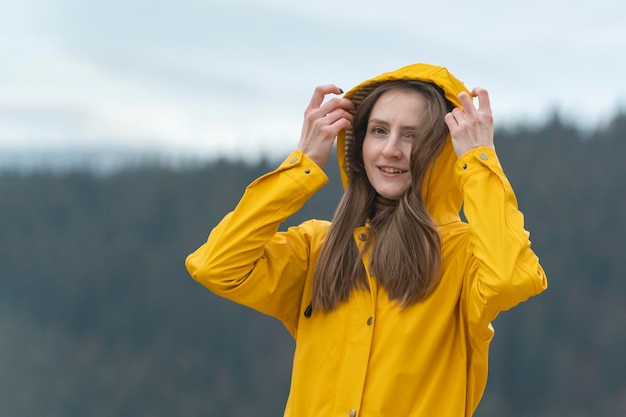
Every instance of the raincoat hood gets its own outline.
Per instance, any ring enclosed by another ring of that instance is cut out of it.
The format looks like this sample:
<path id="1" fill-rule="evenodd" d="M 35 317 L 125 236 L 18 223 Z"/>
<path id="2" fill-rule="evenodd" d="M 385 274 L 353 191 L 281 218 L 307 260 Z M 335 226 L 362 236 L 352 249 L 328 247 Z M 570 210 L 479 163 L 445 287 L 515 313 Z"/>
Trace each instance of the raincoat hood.
<path id="1" fill-rule="evenodd" d="M 457 160 L 449 134 L 444 149 L 429 168 L 424 179 L 422 197 L 433 220 L 439 225 L 450 223 L 459 220 L 459 214 L 462 203 L 462 195 L 453 178 L 453 167 Z M 443 90 L 446 99 L 456 107 L 462 107 L 457 95 L 463 91 L 470 93 L 462 82 L 453 76 L 446 68 L 423 63 L 419 63 L 406 66 L 390 72 L 386 72 L 359 84 L 344 94 L 344 98 L 352 100 L 358 108 L 365 97 L 383 82 L 397 80 L 416 80 L 433 83 Z M 346 146 L 350 145 L 353 140 L 353 130 L 349 128 L 339 133 L 337 139 L 337 151 L 342 181 L 345 189 L 349 181 L 346 157 Z"/>

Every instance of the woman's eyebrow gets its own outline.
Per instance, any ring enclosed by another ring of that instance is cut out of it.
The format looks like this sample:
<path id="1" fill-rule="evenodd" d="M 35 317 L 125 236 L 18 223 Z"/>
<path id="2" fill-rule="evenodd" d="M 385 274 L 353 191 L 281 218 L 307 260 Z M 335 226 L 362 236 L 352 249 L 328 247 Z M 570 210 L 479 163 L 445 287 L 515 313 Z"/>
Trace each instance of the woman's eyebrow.
<path id="1" fill-rule="evenodd" d="M 385 125 L 389 125 L 389 122 L 386 121 L 381 119 L 374 118 L 369 120 L 368 125 L 372 124 Z M 413 130 L 417 130 L 419 126 L 415 125 L 405 125 L 400 127 L 401 131 Z"/>
<path id="2" fill-rule="evenodd" d="M 386 121 L 381 119 L 376 119 L 374 118 L 369 120 L 368 124 L 373 124 L 371 123 L 378 124 L 384 124 L 386 125 L 390 123 Z"/>

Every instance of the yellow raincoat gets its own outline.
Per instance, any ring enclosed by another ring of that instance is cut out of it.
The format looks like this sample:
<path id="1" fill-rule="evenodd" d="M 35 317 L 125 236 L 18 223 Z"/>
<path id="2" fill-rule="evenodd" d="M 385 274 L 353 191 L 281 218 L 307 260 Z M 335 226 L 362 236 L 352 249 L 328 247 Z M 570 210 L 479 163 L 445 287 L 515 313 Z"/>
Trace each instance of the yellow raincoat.
<path id="1" fill-rule="evenodd" d="M 372 277 L 368 277 L 370 290 L 355 290 L 349 300 L 327 314 L 310 310 L 314 266 L 330 224 L 326 221 L 310 220 L 285 232 L 277 232 L 279 225 L 302 206 L 328 179 L 322 170 L 301 152 L 295 151 L 278 168 L 250 184 L 237 207 L 220 222 L 203 245 L 187 258 L 186 267 L 193 278 L 217 294 L 279 319 L 296 340 L 290 393 L 285 412 L 286 417 L 450 417 L 472 416 L 486 386 L 488 350 L 494 331 L 490 323 L 497 315 L 545 289 L 547 285 L 546 277 L 531 246 L 515 196 L 493 148 L 477 147 L 457 159 L 449 139 L 446 147 L 427 173 L 423 189 L 424 200 L 441 233 L 443 277 L 428 299 L 401 310 Z M 444 68 L 421 64 L 416 64 L 383 74 L 352 89 L 345 97 L 358 101 L 375 83 L 395 79 L 417 79 L 435 83 L 445 91 L 446 99 L 460 107 L 457 95 L 466 88 Z M 360 248 L 368 237 L 367 225 L 354 230 L 354 241 Z M 339 161 L 343 169 L 345 133 L 338 136 Z M 467 223 L 461 221 L 459 215 L 462 203 Z"/>

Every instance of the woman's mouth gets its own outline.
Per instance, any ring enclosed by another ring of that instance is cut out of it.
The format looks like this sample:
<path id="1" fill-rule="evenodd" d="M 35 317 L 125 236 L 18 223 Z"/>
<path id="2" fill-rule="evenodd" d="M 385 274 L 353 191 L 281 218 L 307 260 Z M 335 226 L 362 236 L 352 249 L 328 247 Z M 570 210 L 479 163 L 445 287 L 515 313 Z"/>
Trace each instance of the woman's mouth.
<path id="1" fill-rule="evenodd" d="M 406 171 L 408 170 L 403 170 L 398 168 L 381 166 L 377 168 L 385 173 L 392 174 L 400 174 L 408 172 Z"/>

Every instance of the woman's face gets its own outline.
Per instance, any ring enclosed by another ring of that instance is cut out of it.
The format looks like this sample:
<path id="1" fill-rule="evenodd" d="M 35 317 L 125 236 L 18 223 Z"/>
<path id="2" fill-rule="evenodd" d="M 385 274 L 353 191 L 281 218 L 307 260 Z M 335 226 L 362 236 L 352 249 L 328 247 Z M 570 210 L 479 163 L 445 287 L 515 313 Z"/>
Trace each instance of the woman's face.
<path id="1" fill-rule="evenodd" d="M 374 105 L 370 114 L 362 149 L 364 166 L 369 181 L 378 194 L 387 199 L 399 199 L 411 186 L 412 179 L 410 167 L 410 159 L 413 143 L 419 128 L 419 122 L 426 105 L 425 98 L 419 93 L 412 90 L 402 89 L 395 89 L 383 93 Z"/>

